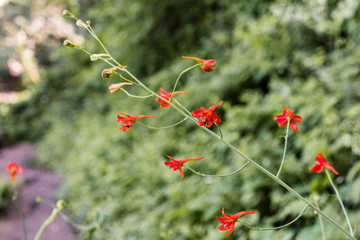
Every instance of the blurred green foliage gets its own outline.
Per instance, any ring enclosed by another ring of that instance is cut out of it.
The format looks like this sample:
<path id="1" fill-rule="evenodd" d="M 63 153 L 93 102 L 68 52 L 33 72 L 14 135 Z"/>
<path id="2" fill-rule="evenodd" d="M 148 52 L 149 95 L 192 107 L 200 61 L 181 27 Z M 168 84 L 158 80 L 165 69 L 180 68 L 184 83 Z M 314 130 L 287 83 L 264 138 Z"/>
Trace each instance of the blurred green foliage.
<path id="1" fill-rule="evenodd" d="M 317 152 L 321 152 L 341 174 L 335 177 L 351 220 L 359 235 L 360 201 L 360 103 L 360 66 L 359 3 L 355 1 L 263 1 L 189 1 L 112 1 L 85 1 L 69 10 L 85 21 L 90 19 L 94 29 L 114 56 L 147 85 L 158 92 L 160 87 L 170 92 L 178 74 L 194 62 L 181 59 L 182 55 L 218 60 L 214 73 L 204 73 L 199 67 L 184 75 L 177 90 L 189 90 L 186 94 L 177 95 L 177 99 L 191 111 L 225 101 L 222 107 L 215 109 L 224 122 L 220 124 L 224 136 L 240 150 L 275 174 L 281 161 L 285 128 L 278 128 L 273 118 L 287 106 L 303 117 L 298 134 L 290 133 L 286 161 L 280 177 L 300 193 L 312 200 L 318 195 L 321 208 L 347 229 L 340 207 L 324 174 L 311 173 L 307 169 L 314 165 Z M 244 210 L 257 210 L 256 214 L 244 216 L 243 221 L 258 227 L 278 226 L 292 221 L 305 205 L 250 165 L 236 175 L 225 178 L 200 177 L 185 169 L 184 179 L 164 165 L 166 154 L 178 159 L 204 156 L 204 160 L 188 163 L 193 168 L 206 174 L 225 174 L 240 168 L 245 163 L 222 144 L 188 122 L 166 130 L 151 130 L 136 124 L 126 133 L 120 131 L 115 118 L 118 111 L 130 115 L 149 114 L 157 118 L 138 120 L 152 126 L 166 126 L 181 120 L 181 116 L 171 109 L 161 109 L 155 99 L 133 99 L 123 94 L 108 94 L 107 86 L 120 79 L 101 79 L 101 71 L 108 66 L 103 63 L 91 63 L 88 56 L 75 50 L 59 48 L 52 50 L 50 57 L 51 67 L 47 68 L 44 80 L 31 100 L 14 106 L 6 117 L 8 134 L 19 137 L 29 133 L 32 139 L 41 136 L 37 158 L 38 164 L 56 169 L 64 178 L 59 195 L 64 198 L 74 219 L 81 222 L 91 222 L 100 207 L 106 216 L 104 222 L 98 229 L 79 233 L 86 239 L 130 239 L 311 239 L 320 238 L 320 226 L 316 215 L 309 209 L 295 224 L 281 230 L 265 232 L 250 231 L 238 224 L 229 238 L 217 229 L 222 206 L 229 215 Z M 78 29 L 86 38 L 85 48 L 94 53 L 104 53 L 93 38 L 82 29 Z M 345 239 L 344 235 L 325 221 L 326 235 L 336 239 Z M 127 88 L 132 94 L 147 95 L 143 90 L 132 86 Z M 15 121 L 18 127 L 9 128 Z"/>

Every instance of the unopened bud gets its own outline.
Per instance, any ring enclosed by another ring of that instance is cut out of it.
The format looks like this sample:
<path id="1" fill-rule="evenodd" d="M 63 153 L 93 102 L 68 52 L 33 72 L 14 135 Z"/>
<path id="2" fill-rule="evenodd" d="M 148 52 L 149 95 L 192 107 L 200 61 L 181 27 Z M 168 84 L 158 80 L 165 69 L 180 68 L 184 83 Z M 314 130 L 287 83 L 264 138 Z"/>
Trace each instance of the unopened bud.
<path id="1" fill-rule="evenodd" d="M 90 56 L 90 60 L 93 61 L 98 61 L 96 60 L 102 59 L 106 57 L 107 58 L 109 58 L 109 55 L 107 54 L 93 54 Z"/>
<path id="2" fill-rule="evenodd" d="M 102 77 L 104 78 L 108 78 L 112 77 L 112 76 L 117 69 L 121 68 L 125 68 L 127 66 L 116 66 L 108 69 L 104 69 L 102 73 Z"/>
<path id="3" fill-rule="evenodd" d="M 91 23 L 90 20 L 87 20 L 86 23 L 88 25 L 92 24 Z"/>
<path id="4" fill-rule="evenodd" d="M 120 83 L 112 84 L 109 86 L 110 93 L 115 93 L 119 91 L 122 86 L 127 85 L 132 85 L 132 83 L 124 82 Z"/>
<path id="5" fill-rule="evenodd" d="M 58 200 L 56 204 L 56 207 L 60 210 L 61 210 L 65 208 L 65 202 L 62 200 Z"/>
<path id="6" fill-rule="evenodd" d="M 66 39 L 63 44 L 65 47 L 71 48 L 75 47 L 75 44 L 70 41 L 71 40 Z"/>
<path id="7" fill-rule="evenodd" d="M 63 16 L 68 17 L 73 17 L 73 13 L 72 15 L 68 10 L 64 10 L 62 13 Z"/>
<path id="8" fill-rule="evenodd" d="M 77 20 L 76 24 L 77 26 L 87 28 L 87 25 L 81 20 Z"/>

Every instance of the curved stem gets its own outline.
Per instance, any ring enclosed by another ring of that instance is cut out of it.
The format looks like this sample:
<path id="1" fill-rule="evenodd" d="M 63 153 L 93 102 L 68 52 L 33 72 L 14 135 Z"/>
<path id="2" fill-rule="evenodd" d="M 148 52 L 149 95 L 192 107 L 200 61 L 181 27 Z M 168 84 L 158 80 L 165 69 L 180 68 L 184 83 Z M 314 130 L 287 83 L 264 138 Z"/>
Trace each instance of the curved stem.
<path id="1" fill-rule="evenodd" d="M 286 129 L 285 142 L 284 147 L 282 160 L 278 171 L 276 175 L 276 177 L 278 177 L 282 169 L 283 164 L 285 160 L 286 150 L 287 146 L 287 142 L 289 130 L 290 122 L 290 117 L 288 117 L 287 130 Z"/>
<path id="2" fill-rule="evenodd" d="M 349 219 L 345 208 L 343 204 L 343 202 L 339 193 L 331 178 L 331 177 L 327 169 L 325 169 L 326 174 L 334 191 L 335 192 L 342 209 L 346 219 L 347 223 L 348 224 L 351 236 L 355 237 L 354 236 L 354 233 Z"/>
<path id="3" fill-rule="evenodd" d="M 250 162 L 246 162 L 242 167 L 233 172 L 227 174 L 217 175 L 211 175 L 205 174 L 198 172 L 190 167 L 184 164 L 183 166 L 187 168 L 193 172 L 194 173 L 201 176 L 208 177 L 225 177 L 236 174 L 237 173 L 247 166 L 247 164 Z"/>
<path id="4" fill-rule="evenodd" d="M 175 91 L 177 86 L 178 82 L 182 75 L 183 74 L 188 71 L 197 66 L 201 64 L 196 64 L 194 65 L 190 67 L 189 67 L 181 72 L 178 77 L 174 85 L 174 86 L 171 96 L 169 100 L 171 102 Z"/>
<path id="5" fill-rule="evenodd" d="M 306 210 L 308 206 L 309 205 L 305 205 L 304 209 L 300 212 L 298 216 L 290 222 L 286 224 L 276 227 L 272 228 L 267 228 L 253 227 L 238 220 L 236 221 L 251 229 L 253 229 L 261 231 L 267 231 L 274 230 L 286 227 L 290 225 L 299 219 Z"/>
<path id="6" fill-rule="evenodd" d="M 153 94 L 148 95 L 144 96 L 141 96 L 133 95 L 129 93 L 125 90 L 122 88 L 119 89 L 121 90 L 127 94 L 129 96 L 135 98 L 146 98 L 154 96 L 153 95 Z"/>
<path id="7" fill-rule="evenodd" d="M 186 120 L 188 119 L 186 118 L 183 119 L 176 123 L 168 126 L 162 127 L 153 127 L 142 123 L 137 121 L 135 122 L 137 123 L 148 128 L 158 130 L 170 128 L 175 126 L 185 121 Z"/>

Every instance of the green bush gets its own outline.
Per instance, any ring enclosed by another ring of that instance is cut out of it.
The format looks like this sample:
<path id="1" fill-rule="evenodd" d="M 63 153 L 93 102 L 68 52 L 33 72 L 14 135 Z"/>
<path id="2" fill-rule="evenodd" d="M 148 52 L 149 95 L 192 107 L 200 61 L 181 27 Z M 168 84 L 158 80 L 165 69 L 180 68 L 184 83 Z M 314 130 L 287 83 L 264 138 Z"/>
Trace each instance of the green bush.
<path id="1" fill-rule="evenodd" d="M 324 175 L 309 172 L 317 152 L 322 152 L 341 174 L 334 178 L 343 196 L 352 222 L 359 221 L 359 202 L 360 166 L 357 160 L 360 154 L 360 120 L 359 44 L 359 4 L 347 6 L 347 1 L 312 2 L 286 1 L 182 1 L 154 3 L 146 1 L 124 1 L 95 2 L 91 9 L 81 8 L 80 18 L 91 21 L 94 28 L 116 58 L 147 85 L 158 92 L 160 87 L 170 91 L 178 74 L 193 62 L 181 59 L 181 55 L 217 59 L 217 66 L 213 73 L 204 73 L 199 67 L 184 75 L 177 89 L 189 91 L 175 97 L 191 111 L 224 102 L 216 111 L 224 122 L 220 124 L 224 136 L 239 149 L 275 174 L 281 161 L 285 130 L 278 127 L 273 117 L 282 113 L 283 108 L 287 106 L 303 117 L 298 133 L 290 133 L 286 161 L 280 177 L 300 193 L 312 200 L 318 194 L 321 208 L 346 228 L 339 206 Z M 39 143 L 37 163 L 57 170 L 64 178 L 59 196 L 64 199 L 74 219 L 81 222 L 90 222 L 97 216 L 97 209 L 101 209 L 105 217 L 102 225 L 98 229 L 80 233 L 84 239 L 114 239 L 114 234 L 123 239 L 227 239 L 217 228 L 222 207 L 229 215 L 244 210 L 257 210 L 256 214 L 244 217 L 244 221 L 259 227 L 278 226 L 292 221 L 303 208 L 303 204 L 282 188 L 251 166 L 233 176 L 225 178 L 202 178 L 186 170 L 184 179 L 165 166 L 166 154 L 178 159 L 204 156 L 203 160 L 188 165 L 199 171 L 210 174 L 225 174 L 240 168 L 245 163 L 222 144 L 188 122 L 166 130 L 151 130 L 136 124 L 126 133 L 119 131 L 115 118 L 119 111 L 130 115 L 149 114 L 157 118 L 138 120 L 152 126 L 166 126 L 181 120 L 181 116 L 171 109 L 161 109 L 155 99 L 132 99 L 123 94 L 108 94 L 107 87 L 119 79 L 101 80 L 100 73 L 107 66 L 103 63 L 90 64 L 87 55 L 67 49 L 56 49 L 52 54 L 53 67 L 47 70 L 46 80 L 38 92 L 50 98 L 37 122 L 45 122 L 51 127 Z M 263 232 L 246 229 L 238 224 L 230 239 L 319 239 L 320 229 L 317 216 L 308 209 L 303 217 L 289 227 L 275 231 Z M 338 239 L 344 238 L 343 234 L 326 222 L 326 235 Z M 95 53 L 102 53 L 95 40 L 87 36 L 85 46 Z M 148 94 L 135 86 L 125 87 L 132 93 L 142 95 Z M 36 104 L 28 103 L 28 109 L 36 108 Z"/>

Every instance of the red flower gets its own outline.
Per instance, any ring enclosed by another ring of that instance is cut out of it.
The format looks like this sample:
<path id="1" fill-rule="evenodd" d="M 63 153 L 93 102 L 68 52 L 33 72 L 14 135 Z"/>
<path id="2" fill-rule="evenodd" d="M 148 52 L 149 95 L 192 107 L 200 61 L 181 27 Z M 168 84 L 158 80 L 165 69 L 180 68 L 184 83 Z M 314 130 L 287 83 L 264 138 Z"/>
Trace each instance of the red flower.
<path id="1" fill-rule="evenodd" d="M 331 165 L 331 163 L 327 163 L 326 159 L 323 156 L 320 152 L 319 152 L 315 158 L 315 160 L 319 163 L 317 163 L 311 168 L 309 168 L 310 171 L 314 171 L 319 173 L 323 172 L 324 168 L 326 168 L 332 171 L 337 175 L 339 174 Z"/>
<path id="2" fill-rule="evenodd" d="M 169 101 L 170 98 L 172 94 L 172 92 L 167 92 L 161 88 L 160 89 L 162 93 L 158 95 L 164 98 Z M 160 106 L 160 107 L 165 108 L 169 107 L 170 105 L 160 98 L 156 98 L 156 101 L 162 103 Z M 176 91 L 173 93 L 173 97 L 174 96 L 181 93 L 185 93 L 188 91 L 184 90 L 186 91 Z"/>
<path id="3" fill-rule="evenodd" d="M 217 106 L 218 108 L 221 104 L 222 106 L 223 101 L 222 101 L 218 104 L 213 106 L 208 109 L 201 107 L 200 110 L 193 111 L 191 114 L 192 116 L 199 119 L 198 122 L 199 126 L 203 126 L 206 125 L 206 127 L 210 127 L 213 123 L 218 123 L 222 122 L 218 115 L 215 113 L 213 113 L 213 112 Z"/>
<path id="4" fill-rule="evenodd" d="M 129 130 L 134 122 L 139 119 L 142 118 L 146 117 L 149 118 L 155 118 L 154 116 L 144 115 L 130 116 L 123 113 L 120 113 L 125 116 L 121 116 L 117 115 L 118 120 L 117 121 L 123 126 L 119 129 L 125 132 Z"/>
<path id="5" fill-rule="evenodd" d="M 279 127 L 283 127 L 287 126 L 288 122 L 289 117 L 290 119 L 290 128 L 296 133 L 298 130 L 297 122 L 301 122 L 302 119 L 301 116 L 295 115 L 293 115 L 294 111 L 290 111 L 288 107 L 285 107 L 282 115 L 275 116 L 273 120 L 278 121 L 278 125 Z"/>
<path id="6" fill-rule="evenodd" d="M 168 166 L 174 170 L 174 171 L 179 170 L 181 176 L 181 180 L 184 176 L 184 174 L 182 169 L 182 165 L 189 161 L 195 161 L 203 159 L 204 157 L 195 158 L 191 158 L 180 160 L 175 160 L 171 157 L 167 155 L 166 156 L 172 161 L 167 161 L 166 160 L 165 165 Z"/>
<path id="7" fill-rule="evenodd" d="M 9 162 L 7 167 L 7 171 L 11 177 L 12 181 L 15 182 L 15 178 L 16 174 L 24 173 L 22 172 L 24 171 L 23 167 L 17 165 L 17 163 L 13 163 Z"/>
<path id="8" fill-rule="evenodd" d="M 214 60 L 205 60 L 198 58 L 194 57 L 190 57 L 182 56 L 182 58 L 187 59 L 192 59 L 198 62 L 203 70 L 203 71 L 208 72 L 212 72 L 213 70 L 212 68 L 216 67 L 216 61 Z"/>
<path id="9" fill-rule="evenodd" d="M 245 214 L 252 214 L 257 212 L 255 211 L 244 211 L 238 212 L 238 213 L 233 215 L 229 215 L 225 214 L 224 209 L 223 207 L 222 211 L 222 215 L 223 213 L 224 217 L 217 217 L 218 220 L 221 221 L 221 225 L 217 228 L 222 231 L 229 230 L 230 230 L 229 232 L 224 235 L 229 235 L 233 232 L 235 224 L 238 218 Z"/>

